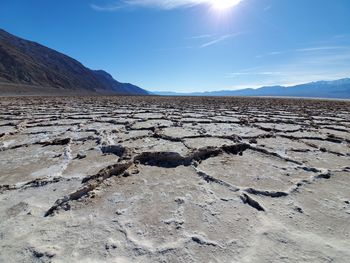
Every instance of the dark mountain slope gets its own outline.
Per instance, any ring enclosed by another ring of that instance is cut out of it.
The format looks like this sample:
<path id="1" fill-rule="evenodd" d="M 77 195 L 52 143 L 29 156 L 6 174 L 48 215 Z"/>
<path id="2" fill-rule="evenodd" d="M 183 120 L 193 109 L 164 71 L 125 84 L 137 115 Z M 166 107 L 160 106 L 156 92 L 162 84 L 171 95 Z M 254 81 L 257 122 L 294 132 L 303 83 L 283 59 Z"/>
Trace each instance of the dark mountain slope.
<path id="1" fill-rule="evenodd" d="M 30 86 L 34 86 L 47 87 L 59 89 L 63 94 L 65 91 L 74 92 L 85 92 L 111 94 L 145 95 L 149 92 L 131 84 L 120 83 L 112 78 L 112 76 L 102 70 L 96 71 L 88 69 L 79 62 L 63 54 L 34 42 L 22 39 L 12 35 L 0 29 L 0 83 L 26 85 L 30 90 Z"/>

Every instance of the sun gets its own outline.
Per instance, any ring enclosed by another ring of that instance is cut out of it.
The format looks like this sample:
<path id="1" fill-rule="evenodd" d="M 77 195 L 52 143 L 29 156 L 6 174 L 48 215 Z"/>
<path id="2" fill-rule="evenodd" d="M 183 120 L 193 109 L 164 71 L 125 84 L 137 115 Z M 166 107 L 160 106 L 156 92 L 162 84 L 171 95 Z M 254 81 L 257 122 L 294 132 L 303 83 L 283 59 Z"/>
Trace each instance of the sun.
<path id="1" fill-rule="evenodd" d="M 211 0 L 210 3 L 213 9 L 221 11 L 229 9 L 235 6 L 241 2 L 241 0 Z"/>

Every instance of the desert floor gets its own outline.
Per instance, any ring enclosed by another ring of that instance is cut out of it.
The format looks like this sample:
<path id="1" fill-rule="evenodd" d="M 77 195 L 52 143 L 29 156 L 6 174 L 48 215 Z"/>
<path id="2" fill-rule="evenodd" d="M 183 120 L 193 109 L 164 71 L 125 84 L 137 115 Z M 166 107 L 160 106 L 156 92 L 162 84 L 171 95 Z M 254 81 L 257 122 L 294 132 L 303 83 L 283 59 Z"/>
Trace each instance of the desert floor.
<path id="1" fill-rule="evenodd" d="M 349 262 L 350 256 L 350 102 L 311 100 L 236 98 L 127 97 L 15 97 L 0 99 L 0 262 Z"/>

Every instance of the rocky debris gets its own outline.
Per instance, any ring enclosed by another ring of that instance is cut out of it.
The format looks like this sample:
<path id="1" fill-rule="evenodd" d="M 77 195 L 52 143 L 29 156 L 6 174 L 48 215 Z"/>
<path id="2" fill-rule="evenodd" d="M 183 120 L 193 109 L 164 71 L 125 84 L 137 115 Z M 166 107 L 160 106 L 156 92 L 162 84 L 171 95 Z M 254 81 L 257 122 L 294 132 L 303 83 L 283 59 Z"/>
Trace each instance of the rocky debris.
<path id="1" fill-rule="evenodd" d="M 126 148 L 120 145 L 103 145 L 105 146 L 101 146 L 101 149 L 102 153 L 107 154 L 114 154 L 120 157 L 124 155 L 126 151 Z"/>
<path id="2" fill-rule="evenodd" d="M 41 248 L 29 247 L 28 250 L 32 253 L 33 257 L 37 259 L 45 262 L 46 261 L 51 261 L 52 258 L 56 255 L 53 249 L 45 249 Z"/>
<path id="3" fill-rule="evenodd" d="M 258 202 L 248 195 L 244 193 L 240 196 L 240 197 L 243 203 L 247 204 L 259 211 L 265 211 L 265 210 Z"/>
<path id="4" fill-rule="evenodd" d="M 215 247 L 219 245 L 216 242 L 207 240 L 203 237 L 199 235 L 193 235 L 195 236 L 191 236 L 191 240 L 196 243 L 200 245 L 207 246 L 211 246 Z"/>
<path id="5" fill-rule="evenodd" d="M 44 146 L 55 145 L 66 145 L 70 143 L 71 139 L 72 138 L 65 138 L 63 139 L 54 139 L 53 141 L 49 141 L 38 143 L 41 144 Z"/>
<path id="6" fill-rule="evenodd" d="M 15 185 L 0 185 L 0 193 L 6 191 L 22 189 L 31 188 L 41 187 L 46 185 L 48 184 L 52 184 L 57 183 L 63 180 L 70 180 L 68 179 L 64 179 L 61 177 L 55 177 L 51 178 L 45 177 L 47 178 L 38 178 L 34 180 L 27 182 L 23 183 L 19 183 Z"/>
<path id="7" fill-rule="evenodd" d="M 83 153 L 78 153 L 76 157 L 78 159 L 83 159 L 87 157 L 87 155 Z"/>
<path id="8" fill-rule="evenodd" d="M 200 169 L 195 168 L 196 171 L 199 177 L 200 177 L 208 183 L 215 183 L 226 187 L 230 190 L 234 192 L 236 192 L 240 190 L 239 188 L 228 183 L 222 180 L 209 175 L 204 172 L 199 170 Z"/>
<path id="9" fill-rule="evenodd" d="M 244 190 L 246 191 L 246 192 L 251 194 L 258 195 L 267 196 L 269 197 L 276 198 L 288 196 L 288 193 L 284 192 L 276 191 L 266 191 L 258 190 L 253 188 L 249 188 Z"/>
<path id="10" fill-rule="evenodd" d="M 62 198 L 57 200 L 53 206 L 46 212 L 44 216 L 46 217 L 55 214 L 53 213 L 61 208 L 67 208 L 63 210 L 69 210 L 70 208 L 69 202 L 76 200 L 78 200 L 83 197 L 88 195 L 102 183 L 107 179 L 113 176 L 122 176 L 126 177 L 130 176 L 126 170 L 133 164 L 130 162 L 126 163 L 119 163 L 115 165 L 110 166 L 101 170 L 98 174 L 84 178 L 82 182 L 84 184 L 81 188 L 66 196 Z"/>
<path id="11" fill-rule="evenodd" d="M 91 176 L 85 177 L 82 181 L 83 184 L 92 180 L 100 180 L 102 181 L 112 176 L 118 176 L 123 174 L 132 164 L 132 162 L 123 162 L 113 165 L 109 166 L 101 170 L 96 174 Z"/>

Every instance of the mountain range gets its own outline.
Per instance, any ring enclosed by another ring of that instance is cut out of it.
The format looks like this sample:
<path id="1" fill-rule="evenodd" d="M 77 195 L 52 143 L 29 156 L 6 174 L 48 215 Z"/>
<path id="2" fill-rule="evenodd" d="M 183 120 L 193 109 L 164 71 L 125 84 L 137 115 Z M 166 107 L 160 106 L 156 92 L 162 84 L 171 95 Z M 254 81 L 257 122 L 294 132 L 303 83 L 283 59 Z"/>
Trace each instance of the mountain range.
<path id="1" fill-rule="evenodd" d="M 86 67 L 78 61 L 68 56 L 37 43 L 17 37 L 1 29 L 0 30 L 0 95 L 71 95 L 92 94 L 115 95 L 152 95 L 175 96 L 260 96 L 330 98 L 350 99 L 350 78 L 331 81 L 320 81 L 286 87 L 282 86 L 273 86 L 263 87 L 256 89 L 226 90 L 207 92 L 184 93 L 168 92 L 149 92 L 132 84 L 126 83 L 122 83 L 116 80 L 108 73 L 102 70 L 93 70 Z"/>
<path id="2" fill-rule="evenodd" d="M 249 96 L 255 96 L 262 97 L 260 96 L 275 97 L 295 97 L 318 98 L 329 98 L 350 99 L 350 78 L 343 79 L 330 81 L 322 81 L 314 82 L 292 86 L 287 87 L 281 86 L 271 86 L 263 87 L 256 89 L 249 88 L 245 89 L 237 90 L 227 90 L 207 92 L 184 93 L 166 92 L 153 92 L 153 94 L 167 96 Z"/>
<path id="3" fill-rule="evenodd" d="M 0 94 L 44 94 L 102 94 L 143 95 L 148 95 L 147 91 L 129 83 L 122 83 L 117 81 L 108 73 L 102 70 L 92 70 L 86 67 L 76 60 L 54 50 L 34 42 L 17 37 L 1 29 L 0 30 Z"/>

